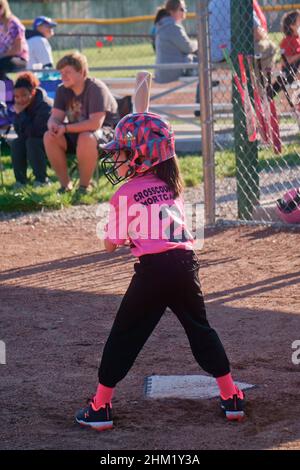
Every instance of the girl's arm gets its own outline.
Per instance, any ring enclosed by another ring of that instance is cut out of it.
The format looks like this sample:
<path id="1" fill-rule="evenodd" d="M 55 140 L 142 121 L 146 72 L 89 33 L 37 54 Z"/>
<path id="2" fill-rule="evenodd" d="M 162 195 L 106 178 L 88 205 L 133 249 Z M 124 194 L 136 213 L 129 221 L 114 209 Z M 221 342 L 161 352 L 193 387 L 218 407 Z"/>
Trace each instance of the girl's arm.
<path id="1" fill-rule="evenodd" d="M 115 251 L 117 247 L 117 245 L 113 243 L 108 239 L 105 239 L 104 241 L 104 245 L 107 252 L 111 253 Z"/>
<path id="2" fill-rule="evenodd" d="M 292 55 L 289 56 L 286 56 L 287 60 L 290 63 L 288 64 L 292 64 L 300 60 L 300 53 Z"/>
<path id="3" fill-rule="evenodd" d="M 128 224 L 128 217 L 127 208 L 126 211 L 122 205 L 122 199 L 120 202 L 120 196 L 117 191 L 110 201 L 110 206 L 108 218 L 108 221 L 104 228 L 103 233 L 104 237 L 104 246 L 107 252 L 111 253 L 115 251 L 119 246 L 124 246 L 128 238 L 127 230 Z"/>

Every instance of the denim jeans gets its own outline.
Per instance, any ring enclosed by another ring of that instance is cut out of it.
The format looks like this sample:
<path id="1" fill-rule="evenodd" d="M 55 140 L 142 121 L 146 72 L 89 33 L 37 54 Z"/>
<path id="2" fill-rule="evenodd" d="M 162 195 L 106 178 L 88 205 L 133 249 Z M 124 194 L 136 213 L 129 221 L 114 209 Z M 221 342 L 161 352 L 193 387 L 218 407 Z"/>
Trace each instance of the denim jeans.
<path id="1" fill-rule="evenodd" d="M 11 149 L 13 169 L 15 175 L 16 181 L 25 184 L 27 181 L 27 172 L 28 162 L 30 163 L 36 180 L 44 183 L 47 176 L 46 171 L 47 163 L 47 159 L 42 138 L 29 138 L 25 139 L 21 138 L 17 138 L 12 143 Z"/>

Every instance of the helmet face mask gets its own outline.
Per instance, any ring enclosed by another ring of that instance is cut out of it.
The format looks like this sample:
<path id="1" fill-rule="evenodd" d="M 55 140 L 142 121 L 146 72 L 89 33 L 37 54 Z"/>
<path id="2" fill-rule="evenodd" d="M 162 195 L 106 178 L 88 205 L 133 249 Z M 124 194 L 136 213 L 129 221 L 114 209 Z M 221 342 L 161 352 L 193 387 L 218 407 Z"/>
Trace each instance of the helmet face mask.
<path id="1" fill-rule="evenodd" d="M 175 156 L 175 144 L 173 131 L 169 123 L 163 120 L 160 116 L 153 113 L 136 113 L 127 115 L 120 120 L 115 130 L 115 136 L 113 140 L 100 148 L 100 157 L 103 158 L 102 162 L 102 166 L 105 175 L 112 184 L 116 184 L 129 178 L 135 175 L 144 173 L 160 163 Z M 124 159 L 120 161 L 120 151 L 126 152 L 128 170 L 125 176 L 120 176 L 117 171 L 124 163 Z"/>
<path id="2" fill-rule="evenodd" d="M 133 175 L 133 167 L 128 166 L 129 158 L 121 159 L 121 150 L 117 150 L 115 151 L 107 152 L 105 156 L 101 159 L 101 166 L 104 174 L 111 184 L 114 185 L 118 184 Z M 121 167 L 126 165 L 127 171 L 122 177 L 118 171 Z M 126 151 L 123 153 L 127 153 Z"/>

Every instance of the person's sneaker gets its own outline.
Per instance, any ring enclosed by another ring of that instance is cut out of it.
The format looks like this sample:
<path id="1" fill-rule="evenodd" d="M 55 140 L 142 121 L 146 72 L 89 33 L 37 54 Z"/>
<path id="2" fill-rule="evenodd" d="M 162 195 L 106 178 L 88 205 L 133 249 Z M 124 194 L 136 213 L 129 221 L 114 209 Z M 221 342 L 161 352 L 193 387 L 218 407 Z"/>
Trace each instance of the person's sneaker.
<path id="1" fill-rule="evenodd" d="M 73 188 L 70 186 L 67 187 L 61 186 L 58 190 L 57 192 L 59 195 L 71 192 Z"/>
<path id="2" fill-rule="evenodd" d="M 88 406 L 83 409 L 79 410 L 75 417 L 76 422 L 82 426 L 89 427 L 95 430 L 99 431 L 103 431 L 108 429 L 112 429 L 113 425 L 112 414 L 112 408 L 108 403 L 103 407 L 97 410 L 94 407 L 94 403 L 93 399 L 89 401 Z"/>
<path id="3" fill-rule="evenodd" d="M 51 183 L 47 177 L 44 181 L 35 180 L 33 184 L 33 187 L 37 188 L 40 187 L 45 187 L 50 185 Z"/>
<path id="4" fill-rule="evenodd" d="M 241 421 L 244 419 L 245 415 L 244 411 L 245 403 L 245 395 L 243 392 L 239 392 L 242 394 L 242 398 L 238 396 L 238 394 L 233 395 L 233 396 L 226 400 L 222 399 L 222 397 L 220 397 L 221 403 L 221 408 L 224 413 L 226 417 L 229 421 Z"/>
<path id="5" fill-rule="evenodd" d="M 93 188 L 94 187 L 90 184 L 87 186 L 80 185 L 76 191 L 77 195 L 82 196 L 86 195 L 92 192 Z"/>
<path id="6" fill-rule="evenodd" d="M 26 183 L 22 183 L 17 181 L 13 186 L 12 188 L 13 190 L 24 189 L 26 187 Z"/>

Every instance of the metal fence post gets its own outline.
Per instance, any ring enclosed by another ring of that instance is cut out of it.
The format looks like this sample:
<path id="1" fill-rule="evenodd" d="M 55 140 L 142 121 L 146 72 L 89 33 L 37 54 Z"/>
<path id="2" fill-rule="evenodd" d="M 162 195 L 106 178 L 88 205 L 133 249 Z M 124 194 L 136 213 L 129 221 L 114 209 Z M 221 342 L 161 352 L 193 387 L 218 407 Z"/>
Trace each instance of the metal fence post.
<path id="1" fill-rule="evenodd" d="M 200 104 L 201 133 L 202 137 L 203 170 L 204 178 L 204 190 L 205 212 L 205 224 L 209 225 L 215 223 L 215 173 L 214 150 L 213 115 L 212 82 L 211 73 L 210 48 L 208 18 L 208 6 L 209 0 L 197 0 L 196 7 L 198 46 L 199 68 Z"/>
<path id="2" fill-rule="evenodd" d="M 252 219 L 253 208 L 259 199 L 258 151 L 256 142 L 249 142 L 247 135 L 245 116 L 240 97 L 234 85 L 232 91 L 232 96 L 234 119 L 234 131 L 235 145 L 237 185 L 238 213 L 238 218 L 247 220 Z M 239 70 L 237 58 L 237 53 L 243 53 L 246 67 L 246 55 L 254 55 L 253 22 L 253 0 L 242 0 L 244 1 L 231 0 L 231 43 L 232 49 L 231 56 L 235 67 L 237 71 Z M 251 87 L 249 87 L 250 96 L 253 93 Z"/>
<path id="3" fill-rule="evenodd" d="M 82 37 L 83 36 L 79 35 L 77 37 L 77 48 L 80 53 L 82 53 Z"/>

